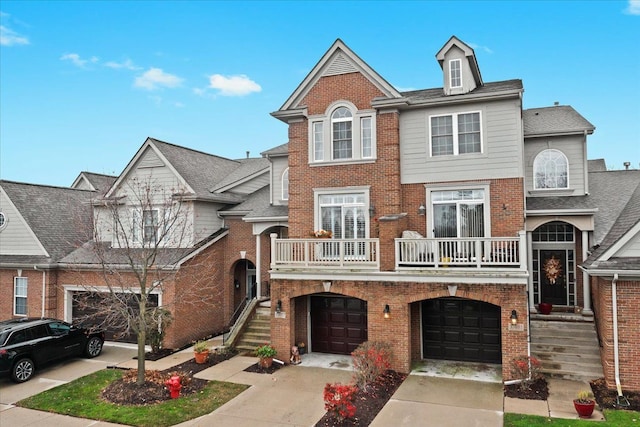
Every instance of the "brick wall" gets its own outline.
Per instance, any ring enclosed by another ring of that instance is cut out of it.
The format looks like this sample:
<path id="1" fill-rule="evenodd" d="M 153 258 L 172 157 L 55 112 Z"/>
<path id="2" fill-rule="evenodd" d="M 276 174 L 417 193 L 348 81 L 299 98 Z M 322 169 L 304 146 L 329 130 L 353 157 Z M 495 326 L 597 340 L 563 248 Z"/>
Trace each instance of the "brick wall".
<path id="1" fill-rule="evenodd" d="M 391 343 L 395 351 L 392 361 L 393 369 L 403 372 L 409 372 L 412 360 L 420 358 L 420 336 L 419 301 L 434 298 L 450 296 L 448 284 L 401 283 L 378 281 L 337 281 L 333 280 L 331 288 L 332 293 L 358 298 L 367 301 L 368 311 L 368 340 L 373 341 L 383 341 Z M 459 284 L 455 296 L 487 302 L 501 307 L 502 329 L 503 377 L 506 381 L 512 377 L 509 368 L 510 359 L 527 353 L 527 343 L 526 322 L 523 314 L 527 312 L 526 287 L 522 285 L 486 284 Z M 271 324 L 272 334 L 272 343 L 280 354 L 288 354 L 289 349 L 297 337 L 307 335 L 307 322 L 298 325 L 297 321 L 307 314 L 307 307 L 299 302 L 306 301 L 306 296 L 325 292 L 321 281 L 272 280 L 272 300 L 281 299 L 286 318 L 272 318 Z M 509 331 L 510 315 L 513 308 L 517 310 L 525 327 L 523 331 Z M 385 304 L 389 304 L 391 311 L 391 319 L 384 319 L 382 314 Z"/>
<path id="2" fill-rule="evenodd" d="M 634 281 L 618 280 L 617 285 L 617 294 L 618 328 L 620 381 L 623 389 L 640 391 L 640 308 L 640 282 Z M 598 333 L 601 344 L 601 356 L 606 382 L 609 387 L 615 387 L 614 335 L 613 326 L 613 302 L 611 278 L 596 277 L 591 279 L 594 311 Z"/>
<path id="3" fill-rule="evenodd" d="M 23 316 L 14 316 L 14 277 L 27 277 L 27 317 L 39 317 L 43 316 L 43 300 L 42 296 L 43 288 L 43 274 L 44 276 L 45 291 L 44 306 L 44 317 L 57 317 L 56 309 L 57 305 L 56 294 L 57 270 L 38 270 L 23 268 L 20 273 L 17 269 L 1 269 L 0 272 L 0 302 L 0 320 L 4 320 Z"/>

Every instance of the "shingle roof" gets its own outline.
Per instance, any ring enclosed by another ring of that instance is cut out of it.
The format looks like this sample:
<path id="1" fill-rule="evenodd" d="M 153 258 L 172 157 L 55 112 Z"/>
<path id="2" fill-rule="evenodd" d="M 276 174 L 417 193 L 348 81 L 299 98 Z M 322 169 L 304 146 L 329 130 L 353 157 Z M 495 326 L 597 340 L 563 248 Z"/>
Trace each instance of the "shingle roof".
<path id="1" fill-rule="evenodd" d="M 434 100 L 439 98 L 452 100 L 457 99 L 462 99 L 468 97 L 485 94 L 489 94 L 498 92 L 518 90 L 522 90 L 523 87 L 521 79 L 513 79 L 504 81 L 484 83 L 485 84 L 466 94 L 454 95 L 445 95 L 443 87 L 403 92 L 401 92 L 401 95 L 409 100 L 409 103 L 416 102 Z"/>
<path id="2" fill-rule="evenodd" d="M 83 171 L 82 173 L 96 190 L 103 194 L 106 193 L 117 179 L 119 177 L 108 175 L 95 173 L 91 172 Z"/>
<path id="3" fill-rule="evenodd" d="M 268 171 L 271 162 L 265 158 L 250 158 L 248 159 L 243 159 L 239 161 L 240 163 L 237 168 L 230 173 L 223 179 L 209 189 L 214 192 L 220 189 L 241 181 L 244 179 L 262 171 Z"/>
<path id="4" fill-rule="evenodd" d="M 288 143 L 285 143 L 278 146 L 272 148 L 261 153 L 261 155 L 265 156 L 284 155 L 288 154 Z"/>
<path id="5" fill-rule="evenodd" d="M 251 194 L 243 203 L 229 208 L 225 212 L 234 212 L 243 213 L 247 212 L 243 217 L 248 219 L 255 218 L 263 218 L 284 217 L 288 217 L 288 206 L 284 205 L 275 206 L 270 204 L 270 186 L 266 186 L 261 189 Z"/>
<path id="6" fill-rule="evenodd" d="M 588 160 L 588 171 L 591 172 L 598 172 L 607 171 L 607 169 L 605 159 L 601 158 L 602 159 L 598 159 Z"/>
<path id="7" fill-rule="evenodd" d="M 33 232 L 49 254 L 51 258 L 25 257 L 16 255 L 0 256 L 0 262 L 43 262 L 54 263 L 91 238 L 91 199 L 96 196 L 95 192 L 85 190 L 21 183 L 2 180 L 0 184 Z"/>
<path id="8" fill-rule="evenodd" d="M 524 137 L 538 136 L 550 134 L 558 134 L 581 133 L 585 131 L 591 133 L 596 128 L 588 121 L 570 106 L 554 106 L 550 107 L 535 108 L 523 110 Z"/>

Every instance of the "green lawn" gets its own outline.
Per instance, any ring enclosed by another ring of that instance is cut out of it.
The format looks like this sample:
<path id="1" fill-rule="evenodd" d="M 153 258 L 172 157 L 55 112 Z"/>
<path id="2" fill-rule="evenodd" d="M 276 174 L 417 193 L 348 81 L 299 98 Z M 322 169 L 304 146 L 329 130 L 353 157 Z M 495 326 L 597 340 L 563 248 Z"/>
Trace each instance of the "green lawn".
<path id="1" fill-rule="evenodd" d="M 18 402 L 18 406 L 67 415 L 135 426 L 170 426 L 210 413 L 245 390 L 249 386 L 216 381 L 210 381 L 200 393 L 171 400 L 157 404 L 145 406 L 122 406 L 109 403 L 101 399 L 100 392 L 111 382 L 122 377 L 124 371 L 118 370 L 103 370 L 92 374 Z"/>
<path id="2" fill-rule="evenodd" d="M 640 426 L 640 412 L 633 411 L 613 410 L 604 410 L 605 422 L 595 422 L 591 420 L 564 419 L 508 413 L 504 413 L 504 427 L 536 427 L 540 426 L 567 427 L 605 427 Z"/>

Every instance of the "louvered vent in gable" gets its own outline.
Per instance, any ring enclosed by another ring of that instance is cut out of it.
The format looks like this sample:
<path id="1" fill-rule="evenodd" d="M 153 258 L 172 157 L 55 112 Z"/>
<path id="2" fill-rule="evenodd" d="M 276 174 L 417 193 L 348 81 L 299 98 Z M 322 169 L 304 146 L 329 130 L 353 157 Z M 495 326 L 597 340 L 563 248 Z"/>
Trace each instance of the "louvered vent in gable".
<path id="1" fill-rule="evenodd" d="M 327 68 L 323 74 L 323 76 L 327 76 L 343 74 L 358 72 L 357 68 L 341 53 L 338 53 L 334 58 Z"/>
<path id="2" fill-rule="evenodd" d="M 139 168 L 143 168 L 160 167 L 164 166 L 163 162 L 152 149 L 147 149 L 140 161 L 138 165 Z"/>

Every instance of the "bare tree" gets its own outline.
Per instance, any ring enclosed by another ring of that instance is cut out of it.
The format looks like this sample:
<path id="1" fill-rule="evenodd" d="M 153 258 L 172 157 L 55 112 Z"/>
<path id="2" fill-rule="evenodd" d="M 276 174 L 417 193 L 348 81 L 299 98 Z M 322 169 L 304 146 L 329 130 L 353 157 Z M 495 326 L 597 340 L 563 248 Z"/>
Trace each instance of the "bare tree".
<path id="1" fill-rule="evenodd" d="M 207 310 L 220 313 L 222 288 L 215 285 L 214 256 L 204 251 L 208 239 L 198 234 L 194 227 L 194 208 L 192 203 L 185 200 L 185 192 L 179 188 L 166 188 L 151 177 L 128 180 L 116 195 L 94 201 L 92 240 L 74 253 L 75 270 L 86 292 L 75 302 L 85 310 L 85 320 L 93 321 L 100 320 L 99 327 L 120 331 L 124 334 L 135 334 L 137 339 L 138 384 L 144 384 L 145 360 L 145 347 L 150 332 L 163 334 L 167 323 L 175 316 L 175 310 Z M 156 308 L 158 295 L 163 295 L 162 309 Z M 88 283 L 87 274 L 92 272 L 95 282 Z"/>

